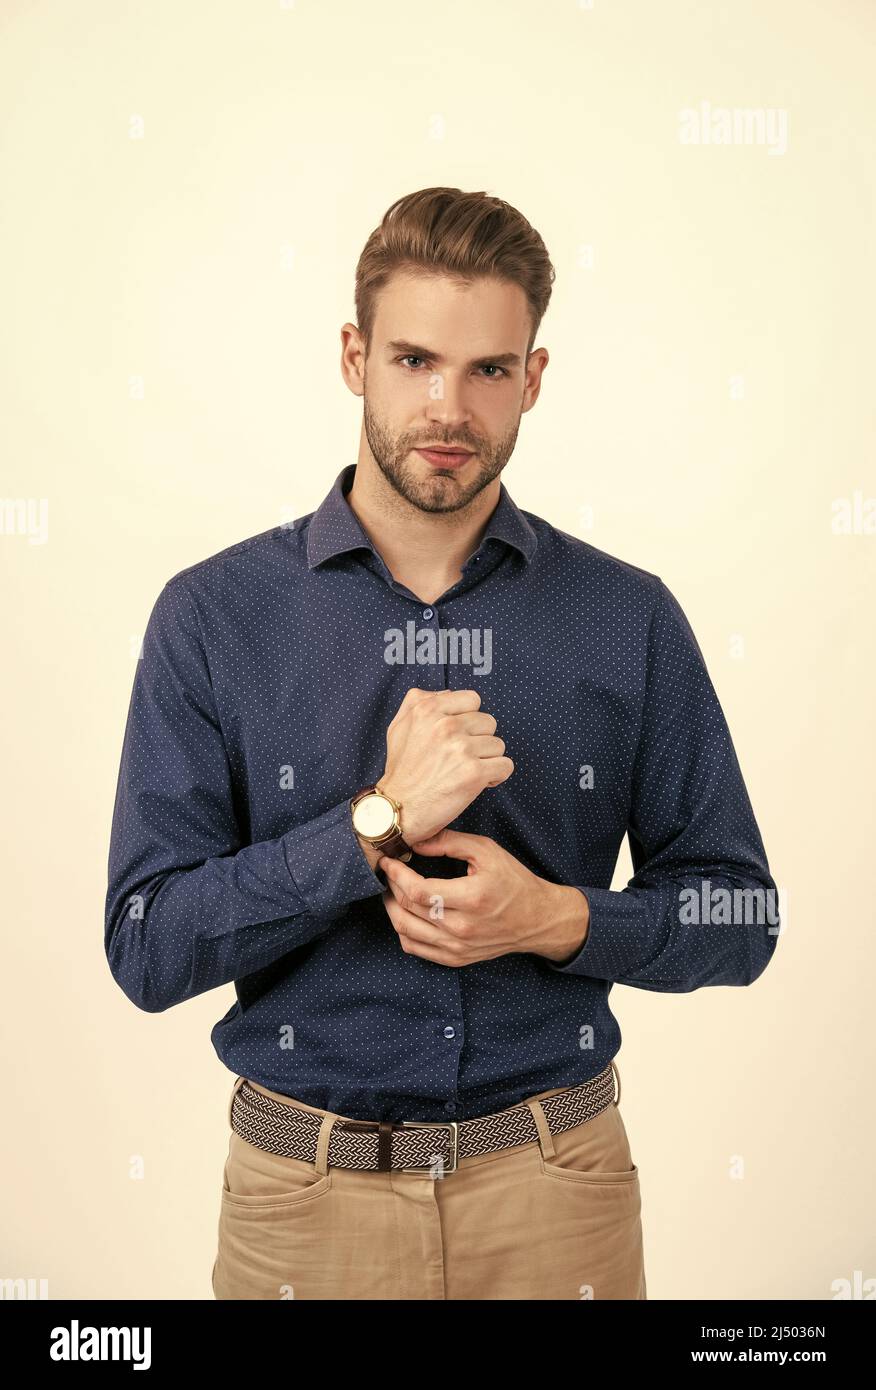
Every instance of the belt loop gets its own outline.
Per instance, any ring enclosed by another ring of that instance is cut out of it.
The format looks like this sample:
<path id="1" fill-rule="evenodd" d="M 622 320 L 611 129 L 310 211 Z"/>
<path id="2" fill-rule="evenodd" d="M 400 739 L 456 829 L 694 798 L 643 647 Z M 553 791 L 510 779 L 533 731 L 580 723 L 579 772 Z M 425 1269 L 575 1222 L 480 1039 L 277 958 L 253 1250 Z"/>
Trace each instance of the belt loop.
<path id="1" fill-rule="evenodd" d="M 533 1099 L 529 1099 L 525 1102 L 530 1109 L 537 1128 L 542 1155 L 547 1161 L 555 1156 L 555 1148 L 550 1130 L 540 1101 Z"/>
<path id="2" fill-rule="evenodd" d="M 621 1083 L 619 1071 L 614 1061 L 612 1060 L 611 1065 L 617 1080 L 617 1093 L 614 1101 L 615 1107 L 619 1106 L 621 1094 Z"/>
<path id="3" fill-rule="evenodd" d="M 320 1128 L 315 1159 L 316 1171 L 321 1175 L 325 1175 L 328 1170 L 328 1151 L 332 1127 L 339 1116 L 332 1112 L 325 1112 Z"/>
<path id="4" fill-rule="evenodd" d="M 391 1162 L 393 1125 L 391 1121 L 380 1120 L 378 1131 L 378 1171 L 390 1171 L 392 1166 Z"/>
<path id="5" fill-rule="evenodd" d="M 237 1076 L 233 1086 L 227 1109 L 227 1124 L 232 1128 L 232 1109 L 235 1096 L 246 1078 L 243 1076 Z"/>

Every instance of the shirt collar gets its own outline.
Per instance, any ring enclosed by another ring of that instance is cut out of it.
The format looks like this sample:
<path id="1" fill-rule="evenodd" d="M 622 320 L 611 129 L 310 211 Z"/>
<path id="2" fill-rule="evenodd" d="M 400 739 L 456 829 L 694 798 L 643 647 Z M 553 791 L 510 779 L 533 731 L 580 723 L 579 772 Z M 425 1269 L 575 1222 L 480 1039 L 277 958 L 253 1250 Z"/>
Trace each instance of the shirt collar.
<path id="1" fill-rule="evenodd" d="M 313 515 L 309 525 L 307 543 L 308 567 L 313 567 L 336 555 L 363 547 L 377 553 L 346 499 L 346 494 L 352 485 L 357 465 L 351 464 L 342 469 L 328 494 Z M 485 530 L 482 543 L 491 538 L 499 539 L 520 551 L 527 562 L 531 560 L 537 544 L 537 537 L 533 528 L 511 498 L 504 484 L 500 482 L 500 497 Z"/>

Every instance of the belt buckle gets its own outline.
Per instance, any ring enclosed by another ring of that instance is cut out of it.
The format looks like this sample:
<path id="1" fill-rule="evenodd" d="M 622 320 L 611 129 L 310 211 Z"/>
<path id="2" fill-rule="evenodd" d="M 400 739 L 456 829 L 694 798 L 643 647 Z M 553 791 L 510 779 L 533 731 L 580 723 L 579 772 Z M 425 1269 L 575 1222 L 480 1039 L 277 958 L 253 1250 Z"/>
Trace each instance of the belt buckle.
<path id="1" fill-rule="evenodd" d="M 458 1164 L 458 1121 L 448 1122 L 424 1122 L 402 1121 L 400 1127 L 441 1128 L 446 1128 L 450 1135 L 450 1163 L 445 1167 L 442 1158 L 442 1172 L 452 1172 L 457 1170 Z M 406 1172 L 423 1172 L 426 1165 L 402 1166 L 401 1171 Z"/>

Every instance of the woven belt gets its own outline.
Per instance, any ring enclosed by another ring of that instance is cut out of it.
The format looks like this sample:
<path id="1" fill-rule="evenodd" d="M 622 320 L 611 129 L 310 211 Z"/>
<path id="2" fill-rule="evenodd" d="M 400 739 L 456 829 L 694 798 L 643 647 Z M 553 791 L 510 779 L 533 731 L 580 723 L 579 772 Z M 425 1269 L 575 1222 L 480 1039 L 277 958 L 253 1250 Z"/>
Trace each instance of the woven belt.
<path id="1" fill-rule="evenodd" d="M 336 1118 L 331 1126 L 327 1158 L 328 1166 L 357 1169 L 417 1171 L 436 1168 L 442 1173 L 456 1170 L 459 1159 L 532 1142 L 540 1138 L 531 1106 L 525 1101 L 499 1112 L 458 1122 L 372 1121 Z M 271 1153 L 313 1162 L 325 1114 L 285 1104 L 261 1092 L 244 1079 L 233 1096 L 230 1116 L 232 1129 L 248 1142 Z M 615 1091 L 612 1063 L 602 1073 L 581 1085 L 538 1099 L 551 1134 L 560 1133 L 594 1117 L 614 1101 Z"/>

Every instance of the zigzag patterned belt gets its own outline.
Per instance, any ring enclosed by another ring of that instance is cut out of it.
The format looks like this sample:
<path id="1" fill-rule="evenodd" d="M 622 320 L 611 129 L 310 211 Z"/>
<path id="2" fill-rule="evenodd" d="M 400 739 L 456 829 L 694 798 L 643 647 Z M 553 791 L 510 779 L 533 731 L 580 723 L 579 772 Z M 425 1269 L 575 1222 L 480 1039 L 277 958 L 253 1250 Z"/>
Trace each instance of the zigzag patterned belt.
<path id="1" fill-rule="evenodd" d="M 531 1107 L 523 1102 L 499 1112 L 458 1122 L 371 1121 L 336 1118 L 331 1127 L 328 1149 L 327 1165 L 354 1169 L 455 1171 L 459 1159 L 537 1141 L 538 1131 Z M 275 1100 L 243 1080 L 233 1097 L 230 1116 L 232 1128 L 248 1142 L 268 1152 L 313 1162 L 324 1115 Z M 596 1116 L 615 1100 L 613 1068 L 611 1063 L 602 1073 L 581 1085 L 538 1099 L 551 1133 L 560 1133 Z"/>

